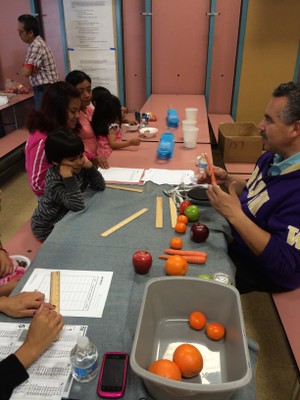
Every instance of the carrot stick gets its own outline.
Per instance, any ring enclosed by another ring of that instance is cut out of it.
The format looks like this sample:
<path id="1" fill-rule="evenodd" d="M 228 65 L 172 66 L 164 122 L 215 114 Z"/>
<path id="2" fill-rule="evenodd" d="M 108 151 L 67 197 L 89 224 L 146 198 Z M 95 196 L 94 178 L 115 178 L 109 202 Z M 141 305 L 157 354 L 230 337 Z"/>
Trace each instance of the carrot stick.
<path id="1" fill-rule="evenodd" d="M 197 264 L 205 264 L 206 260 L 206 257 L 202 256 L 183 256 L 181 257 L 185 258 L 188 263 Z M 171 255 L 159 255 L 159 259 L 164 259 L 166 260 L 173 256 Z"/>
<path id="2" fill-rule="evenodd" d="M 206 160 L 209 170 L 211 174 L 211 180 L 213 185 L 217 185 L 217 183 L 213 168 L 213 165 L 207 154 L 208 153 L 204 153 L 204 156 Z"/>
<path id="3" fill-rule="evenodd" d="M 164 250 L 164 252 L 170 255 L 174 255 L 189 256 L 197 256 L 208 257 L 208 254 L 205 252 L 196 251 L 188 250 L 180 250 L 170 249 L 171 248 Z"/>

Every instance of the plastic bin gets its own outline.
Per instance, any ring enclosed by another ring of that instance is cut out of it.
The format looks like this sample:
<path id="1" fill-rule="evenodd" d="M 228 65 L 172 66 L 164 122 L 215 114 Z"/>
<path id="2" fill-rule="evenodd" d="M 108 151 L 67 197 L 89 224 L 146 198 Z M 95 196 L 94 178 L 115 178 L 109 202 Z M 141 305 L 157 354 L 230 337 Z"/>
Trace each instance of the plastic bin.
<path id="1" fill-rule="evenodd" d="M 248 384 L 252 377 L 251 367 L 239 295 L 238 291 L 232 286 L 197 278 L 179 277 L 165 277 L 150 280 L 146 285 L 143 297 L 134 340 L 130 360 L 132 370 L 142 378 L 150 394 L 157 400 L 191 399 L 196 400 L 222 400 L 229 399 L 234 392 Z M 199 375 L 191 379 L 184 379 L 180 382 L 164 378 L 148 372 L 147 369 L 152 362 L 161 358 L 171 359 L 175 348 L 182 343 L 190 343 L 198 347 L 202 354 L 204 361 L 204 367 Z M 223 324 L 227 330 L 225 338 L 217 342 L 208 339 L 204 331 L 196 331 L 190 328 L 188 322 L 189 313 L 198 310 L 206 314 L 208 322 L 213 321 Z"/>

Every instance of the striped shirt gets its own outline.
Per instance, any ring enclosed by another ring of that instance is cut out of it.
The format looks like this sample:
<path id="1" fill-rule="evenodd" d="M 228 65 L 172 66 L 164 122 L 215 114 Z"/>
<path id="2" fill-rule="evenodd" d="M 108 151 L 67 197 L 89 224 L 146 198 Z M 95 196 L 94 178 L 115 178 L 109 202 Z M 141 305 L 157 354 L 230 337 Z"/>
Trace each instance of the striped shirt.
<path id="1" fill-rule="evenodd" d="M 77 212 L 83 210 L 85 206 L 83 193 L 88 185 L 95 191 L 103 191 L 105 188 L 105 181 L 102 175 L 94 166 L 89 169 L 82 169 L 80 173 L 67 178 L 62 178 L 55 166 L 51 166 L 48 170 L 45 181 L 45 193 L 34 212 L 31 221 L 31 226 L 33 234 L 40 240 L 45 240 L 52 231 L 56 222 L 60 220 L 70 211 Z"/>
<path id="2" fill-rule="evenodd" d="M 37 86 L 56 82 L 59 80 L 55 60 L 52 52 L 50 48 L 40 36 L 37 36 L 33 42 L 29 45 L 24 65 L 28 67 L 33 68 L 34 74 L 29 77 L 30 82 L 33 86 Z"/>

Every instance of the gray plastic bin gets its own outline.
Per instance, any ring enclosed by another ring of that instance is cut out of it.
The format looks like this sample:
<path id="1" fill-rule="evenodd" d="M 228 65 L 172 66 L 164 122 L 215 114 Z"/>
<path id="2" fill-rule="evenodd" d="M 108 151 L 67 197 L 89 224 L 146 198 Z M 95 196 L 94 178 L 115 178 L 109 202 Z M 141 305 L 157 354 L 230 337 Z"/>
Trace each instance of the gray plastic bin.
<path id="1" fill-rule="evenodd" d="M 146 285 L 143 297 L 134 340 L 130 360 L 130 364 L 133 371 L 142 378 L 150 394 L 157 400 L 191 399 L 198 400 L 222 400 L 229 399 L 233 393 L 250 382 L 252 374 L 239 294 L 237 290 L 232 286 L 197 278 L 181 277 L 164 277 L 150 280 Z M 180 382 L 164 378 L 148 372 L 147 369 L 152 362 L 161 358 L 171 358 L 175 349 L 180 343 L 190 343 L 198 347 L 202 354 L 204 361 L 204 367 L 199 375 L 191 379 L 184 379 Z M 220 341 L 216 342 L 207 338 L 205 331 L 196 331 L 190 328 L 188 322 L 189 313 L 197 310 L 201 311 L 206 314 L 208 322 L 214 321 L 223 324 L 226 329 L 226 337 Z"/>

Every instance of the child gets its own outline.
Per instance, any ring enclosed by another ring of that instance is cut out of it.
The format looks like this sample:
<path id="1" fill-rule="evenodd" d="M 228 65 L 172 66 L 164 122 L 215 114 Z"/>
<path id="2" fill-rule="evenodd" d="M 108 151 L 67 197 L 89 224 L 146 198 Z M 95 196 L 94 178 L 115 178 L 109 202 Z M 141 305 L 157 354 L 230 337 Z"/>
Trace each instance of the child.
<path id="1" fill-rule="evenodd" d="M 54 228 L 55 223 L 62 219 L 70 210 L 76 212 L 85 209 L 83 193 L 88 185 L 94 190 L 99 191 L 105 190 L 105 182 L 101 174 L 92 163 L 84 154 L 84 146 L 81 138 L 71 131 L 66 128 L 58 128 L 47 136 L 45 143 L 45 152 L 47 159 L 52 165 L 47 172 L 45 180 L 45 192 L 32 216 L 31 225 L 34 235 L 40 240 L 45 240 Z"/>
<path id="2" fill-rule="evenodd" d="M 11 292 L 17 284 L 25 272 L 25 268 L 19 266 L 16 260 L 12 260 L 7 252 L 3 247 L 0 240 L 0 296 L 9 296 Z M 2 193 L 0 189 L 0 211 L 1 209 L 1 205 Z"/>
<path id="3" fill-rule="evenodd" d="M 95 134 L 97 136 L 100 146 L 100 155 L 107 159 L 114 149 L 119 149 L 131 146 L 139 146 L 141 139 L 135 138 L 128 140 L 122 141 L 121 130 L 120 126 L 122 119 L 121 105 L 119 99 L 115 96 L 108 92 L 95 88 L 93 91 L 93 103 L 95 107 L 91 124 Z"/>

